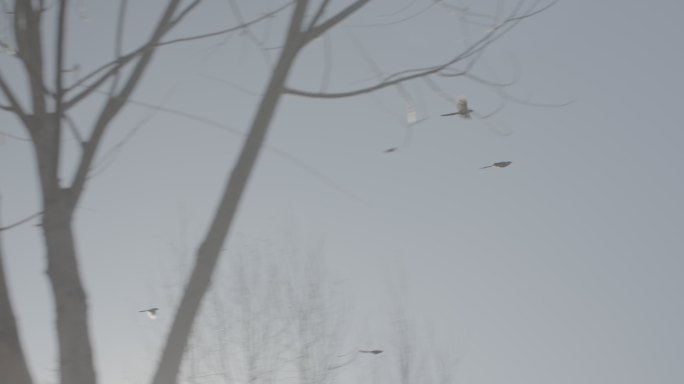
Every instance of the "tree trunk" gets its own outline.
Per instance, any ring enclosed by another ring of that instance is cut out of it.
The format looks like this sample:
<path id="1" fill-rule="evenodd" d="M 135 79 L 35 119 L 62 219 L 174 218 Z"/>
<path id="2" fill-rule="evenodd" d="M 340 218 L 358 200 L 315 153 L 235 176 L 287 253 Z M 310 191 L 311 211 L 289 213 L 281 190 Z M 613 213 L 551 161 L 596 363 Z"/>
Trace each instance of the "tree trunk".
<path id="1" fill-rule="evenodd" d="M 73 205 L 69 198 L 68 190 L 59 188 L 55 193 L 54 199 L 46 200 L 43 221 L 44 238 L 46 243 L 48 266 L 47 272 L 51 285 L 57 312 L 56 323 L 59 344 L 60 374 L 62 384 L 96 384 L 96 379 L 89 335 L 87 316 L 87 299 L 80 278 L 72 229 Z"/>
<path id="2" fill-rule="evenodd" d="M 0 378 L 3 383 L 14 384 L 33 384 L 20 342 L 15 318 L 9 295 L 7 282 L 3 264 L 2 244 L 0 240 Z"/>
<path id="3" fill-rule="evenodd" d="M 282 93 L 286 78 L 300 47 L 295 43 L 288 43 L 280 57 L 270 80 L 265 94 L 257 110 L 249 132 L 238 159 L 230 174 L 220 202 L 207 235 L 197 252 L 195 265 L 175 317 L 153 380 L 153 384 L 176 384 L 184 351 L 197 313 L 203 297 L 210 285 L 210 281 L 221 251 L 235 215 L 242 195 L 254 166 Z"/>

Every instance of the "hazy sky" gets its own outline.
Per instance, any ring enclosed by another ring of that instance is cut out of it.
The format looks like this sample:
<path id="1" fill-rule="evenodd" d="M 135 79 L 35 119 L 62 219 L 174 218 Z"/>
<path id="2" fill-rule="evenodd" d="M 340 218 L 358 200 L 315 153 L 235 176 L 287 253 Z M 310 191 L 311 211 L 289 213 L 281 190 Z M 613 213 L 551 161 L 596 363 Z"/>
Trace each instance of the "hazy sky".
<path id="1" fill-rule="evenodd" d="M 679 165 L 684 163 L 684 132 L 678 112 L 684 103 L 683 1 L 562 0 L 551 9 L 526 21 L 494 44 L 472 73 L 499 81 L 517 80 L 506 90 L 516 97 L 543 103 L 576 102 L 562 108 L 531 107 L 510 102 L 488 121 L 440 117 L 454 106 L 419 82 L 407 84 L 422 122 L 414 127 L 408 145 L 389 155 L 383 150 L 403 144 L 406 103 L 394 89 L 353 99 L 321 100 L 284 97 L 266 141 L 276 149 L 263 152 L 242 204 L 231 240 L 264 238 L 294 242 L 304 250 L 322 245 L 329 266 L 343 282 L 362 320 L 382 329 L 375 317 L 388 308 L 386 287 L 403 272 L 412 294 L 407 306 L 452 342 L 460 361 L 455 373 L 458 384 L 683 383 L 684 311 L 680 293 L 684 291 L 684 180 Z M 91 304 L 91 323 L 99 376 L 104 384 L 138 383 L 147 380 L 173 313 L 171 306 L 187 264 L 177 249 L 194 249 L 201 239 L 242 139 L 235 131 L 246 132 L 259 98 L 244 91 L 261 92 L 269 74 L 263 54 L 243 34 L 217 39 L 160 49 L 134 99 L 191 113 L 227 126 L 223 129 L 160 111 L 140 126 L 150 111 L 132 104 L 114 121 L 101 155 L 137 127 L 141 127 L 110 165 L 90 181 L 76 220 L 81 269 Z M 443 62 L 485 32 L 482 26 L 461 27 L 458 14 L 435 5 L 405 22 L 392 23 L 422 11 L 431 1 L 423 0 L 394 15 L 407 1 L 376 0 L 346 23 L 385 73 Z M 56 366 L 52 307 L 39 228 L 30 224 L 2 233 L 12 296 L 34 376 L 48 383 Z M 323 46 L 329 43 L 332 61 L 329 90 L 346 90 L 372 83 L 372 75 L 342 26 L 302 52 L 288 84 L 318 91 L 323 74 Z M 3 135 L 0 142 L 0 187 L 4 225 L 39 211 L 35 172 L 30 145 Z M 67 61 L 88 70 L 111 58 L 116 1 L 84 1 L 88 21 L 71 12 Z M 190 35 L 236 25 L 227 1 L 209 1 L 198 9 L 173 36 Z M 500 105 L 495 89 L 464 78 L 434 80 L 452 97 L 467 96 L 473 109 L 487 113 Z M 159 2 L 131 2 L 125 46 L 135 48 L 159 16 Z M 253 29 L 270 49 L 282 44 L 283 16 Z M 245 20 L 278 6 L 284 1 L 239 1 Z M 2 54 L 0 69 L 22 93 L 26 91 L 12 57 Z M 0 112 L 0 133 L 26 137 L 15 118 Z M 99 104 L 85 104 L 75 117 L 83 130 L 88 126 Z M 159 305 L 159 321 L 149 322 L 138 310 Z M 513 161 L 508 168 L 478 169 L 497 161 Z M 497 8 L 494 0 L 472 9 L 491 12 Z"/>

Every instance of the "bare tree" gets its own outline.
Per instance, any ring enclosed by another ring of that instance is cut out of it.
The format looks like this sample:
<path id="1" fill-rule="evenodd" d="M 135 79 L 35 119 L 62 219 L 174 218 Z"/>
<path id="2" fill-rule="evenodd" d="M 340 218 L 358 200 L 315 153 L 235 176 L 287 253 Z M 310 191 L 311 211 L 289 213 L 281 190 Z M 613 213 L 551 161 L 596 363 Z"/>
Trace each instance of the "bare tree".
<path id="1" fill-rule="evenodd" d="M 432 383 L 447 384 L 452 383 L 457 360 L 450 348 L 448 338 L 443 335 L 438 338 L 428 336 L 431 330 L 424 326 L 418 326 L 416 320 L 411 318 L 403 305 L 397 303 L 392 321 L 390 340 L 390 344 L 393 351 L 390 370 L 391 374 L 386 376 L 391 377 L 390 382 L 397 382 L 403 384 L 424 384 Z"/>
<path id="2" fill-rule="evenodd" d="M 439 337 L 434 337 L 425 326 L 409 313 L 405 298 L 408 292 L 404 275 L 400 276 L 399 289 L 393 292 L 394 302 L 389 313 L 374 313 L 374 323 L 381 326 L 381 330 L 364 335 L 363 339 L 381 339 L 383 349 L 364 350 L 352 340 L 350 325 L 352 318 L 366 316 L 353 309 L 346 300 L 344 284 L 336 284 L 326 267 L 323 252 L 319 249 L 308 252 L 284 249 L 263 240 L 243 242 L 227 251 L 228 255 L 224 268 L 217 270 L 217 281 L 211 288 L 189 342 L 181 375 L 187 383 L 269 384 L 276 382 L 307 384 L 332 384 L 340 382 L 340 374 L 347 371 L 362 375 L 355 380 L 361 382 L 414 384 L 433 383 L 447 384 L 452 382 L 455 360 L 448 347 L 449 343 L 442 329 Z M 367 368 L 375 374 L 371 377 L 363 376 Z M 370 354 L 369 358 L 357 359 L 364 353 Z M 374 357 L 381 354 L 387 358 Z"/>
<path id="3" fill-rule="evenodd" d="M 274 250 L 265 242 L 251 242 L 244 242 L 230 250 L 231 256 L 226 262 L 221 281 L 213 286 L 210 299 L 205 306 L 203 320 L 196 328 L 195 333 L 202 334 L 205 339 L 212 337 L 213 341 L 207 345 L 195 344 L 195 348 L 204 351 L 203 355 L 211 358 L 211 364 L 205 364 L 204 368 L 212 375 L 220 377 L 223 383 L 270 384 L 273 380 L 277 370 L 283 363 L 285 352 L 288 344 L 286 338 L 291 323 L 287 315 L 288 308 L 285 293 L 286 284 L 282 269 L 281 253 Z"/>
<path id="4" fill-rule="evenodd" d="M 224 266 L 217 271 L 217 282 L 212 285 L 207 301 L 203 304 L 200 315 L 189 342 L 181 375 L 187 382 L 214 383 L 267 384 L 282 381 L 316 384 L 333 383 L 337 372 L 352 360 L 348 354 L 342 355 L 342 340 L 346 327 L 347 310 L 341 293 L 327 276 L 321 250 L 301 254 L 299 250 L 288 250 L 264 240 L 249 240 L 230 248 Z"/>
<path id="5" fill-rule="evenodd" d="M 22 100 L 24 89 L 12 84 L 0 71 L 0 91 L 6 102 L 0 109 L 15 116 L 28 134 L 34 151 L 42 200 L 41 225 L 46 249 L 48 265 L 47 271 L 56 307 L 56 324 L 59 349 L 61 383 L 90 384 L 97 382 L 93 361 L 87 314 L 87 298 L 79 271 L 73 224 L 74 213 L 84 192 L 97 153 L 107 130 L 139 84 L 158 47 L 182 41 L 188 41 L 231 32 L 244 26 L 202 35 L 162 41 L 201 1 L 194 0 L 182 7 L 183 0 L 169 0 L 163 10 L 148 39 L 142 42 L 139 47 L 127 53 L 122 52 L 122 37 L 125 26 L 127 0 L 120 1 L 118 21 L 114 39 L 114 59 L 93 70 L 70 85 L 66 86 L 65 75 L 70 69 L 65 64 L 67 18 L 69 6 L 68 0 L 54 2 L 23 0 L 15 0 L 11 9 L 3 2 L 5 22 L 12 24 L 11 41 L 1 41 L 3 52 L 17 59 L 27 78 L 28 100 Z M 84 136 L 70 116 L 73 110 L 106 85 L 110 84 L 105 99 L 88 134 Z M 71 134 L 80 146 L 80 158 L 68 175 L 63 175 L 64 139 Z M 48 17 L 54 17 L 55 57 L 47 59 L 44 28 Z M 10 339 L 0 339 L 0 343 L 12 343 Z M 2 327 L 14 325 L 9 323 L 1 323 Z M 7 313 L 8 319 L 13 315 L 11 311 Z M 3 344 L 0 349 L 9 348 Z"/>
<path id="6" fill-rule="evenodd" d="M 14 56 L 25 73 L 27 98 L 0 73 L 0 91 L 6 100 L 0 109 L 13 114 L 25 129 L 32 143 L 36 163 L 42 201 L 42 229 L 48 264 L 47 270 L 56 307 L 56 324 L 59 349 L 61 383 L 90 384 L 97 382 L 87 319 L 87 298 L 80 274 L 73 225 L 74 213 L 84 192 L 97 154 L 108 128 L 138 86 L 159 46 L 214 36 L 243 29 L 251 40 L 256 38 L 245 28 L 286 9 L 290 10 L 288 24 L 267 85 L 256 110 L 245 141 L 235 164 L 230 172 L 209 229 L 198 249 L 192 271 L 184 291 L 152 381 L 156 384 L 171 384 L 176 382 L 185 349 L 202 300 L 210 285 L 211 279 L 243 194 L 282 96 L 287 95 L 323 99 L 343 98 L 366 94 L 417 79 L 466 76 L 484 50 L 521 21 L 550 7 L 538 1 L 519 0 L 508 14 L 495 18 L 487 32 L 440 63 L 422 68 L 410 68 L 384 76 L 371 85 L 360 88 L 333 92 L 304 90 L 287 83 L 295 61 L 308 45 L 368 5 L 372 0 L 355 0 L 333 13 L 331 0 L 294 0 L 270 13 L 221 31 L 186 38 L 164 39 L 202 0 L 169 0 L 148 38 L 134 50 L 124 54 L 122 47 L 127 1 L 121 1 L 114 41 L 114 59 L 97 68 L 70 85 L 66 85 L 66 32 L 69 1 L 15 0 L 13 7 L 4 14 L 11 15 L 12 39 L 1 43 L 3 51 Z M 70 117 L 72 110 L 98 92 L 105 92 L 106 98 L 90 130 L 84 135 Z M 72 135 L 79 145 L 79 159 L 69 175 L 64 175 L 64 157 L 63 138 Z M 45 17 L 54 16 L 54 57 L 47 59 L 44 38 Z M 445 1 L 435 1 L 433 5 L 448 6 Z"/>
<path id="7" fill-rule="evenodd" d="M 32 381 L 20 341 L 16 322 L 10 298 L 8 285 L 4 268 L 4 258 L 2 240 L 3 231 L 11 228 L 17 224 L 21 224 L 24 220 L 9 226 L 3 227 L 0 219 L 0 376 L 9 383 L 24 384 L 30 384 Z"/>
<path id="8" fill-rule="evenodd" d="M 538 0 L 527 6 L 525 1 L 519 1 L 509 15 L 496 21 L 486 33 L 464 49 L 443 62 L 429 67 L 409 69 L 386 76 L 373 85 L 351 90 L 336 92 L 306 91 L 287 84 L 287 79 L 296 59 L 306 46 L 369 4 L 371 0 L 357 0 L 326 18 L 331 0 L 322 0 L 316 4 L 308 0 L 296 0 L 294 5 L 280 51 L 264 93 L 256 110 L 246 139 L 236 162 L 228 176 L 227 181 L 210 227 L 198 250 L 195 264 L 173 322 L 153 383 L 158 384 L 173 383 L 178 373 L 184 349 L 200 304 L 210 284 L 211 277 L 247 184 L 282 96 L 287 95 L 326 99 L 350 97 L 366 94 L 413 80 L 437 76 L 457 77 L 467 75 L 481 53 L 490 45 L 523 20 L 541 12 L 551 6 L 554 2 L 541 6 Z"/>
<path id="9" fill-rule="evenodd" d="M 290 345 L 294 347 L 292 353 L 298 380 L 302 384 L 331 384 L 335 382 L 340 370 L 353 362 L 357 352 L 344 353 L 343 337 L 348 333 L 349 309 L 343 301 L 343 295 L 339 292 L 326 275 L 324 261 L 319 252 L 313 252 L 303 257 L 303 265 L 298 266 L 299 271 L 290 278 L 291 289 L 289 291 L 288 299 L 292 313 L 293 327 Z"/>

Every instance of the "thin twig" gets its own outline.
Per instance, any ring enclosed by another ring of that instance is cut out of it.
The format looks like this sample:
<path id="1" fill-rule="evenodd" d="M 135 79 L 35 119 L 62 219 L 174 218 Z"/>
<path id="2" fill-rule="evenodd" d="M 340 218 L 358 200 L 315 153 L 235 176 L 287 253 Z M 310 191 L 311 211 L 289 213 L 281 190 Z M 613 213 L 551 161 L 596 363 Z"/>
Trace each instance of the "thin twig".
<path id="1" fill-rule="evenodd" d="M 491 44 L 498 40 L 525 18 L 533 16 L 555 4 L 558 0 L 554 0 L 552 3 L 539 10 L 534 10 L 522 15 L 513 15 L 495 27 L 474 43 L 456 56 L 442 64 L 430 67 L 411 69 L 398 72 L 388 76 L 377 84 L 363 88 L 344 92 L 329 93 L 305 91 L 289 87 L 285 87 L 284 93 L 302 97 L 319 98 L 341 98 L 350 97 L 375 91 L 382 89 L 411 80 L 435 74 L 438 74 L 455 64 L 471 57 L 475 57 Z"/>
<path id="2" fill-rule="evenodd" d="M 286 151 L 269 144 L 264 144 L 264 149 L 289 162 L 298 168 L 313 176 L 339 192 L 357 201 L 363 201 L 363 199 L 355 193 L 338 183 L 323 172 L 308 164 L 304 161 L 290 154 Z M 246 137 L 246 133 L 228 125 L 212 120 L 202 116 L 182 111 L 129 98 L 125 103 L 136 105 L 158 111 L 167 113 L 189 119 L 210 126 L 221 129 L 242 137 Z M 102 91 L 96 91 L 97 94 L 107 95 Z"/>
<path id="3" fill-rule="evenodd" d="M 21 225 L 41 215 L 42 215 L 42 211 L 33 214 L 27 217 L 12 224 L 5 226 L 0 227 L 0 231 L 5 231 Z"/>

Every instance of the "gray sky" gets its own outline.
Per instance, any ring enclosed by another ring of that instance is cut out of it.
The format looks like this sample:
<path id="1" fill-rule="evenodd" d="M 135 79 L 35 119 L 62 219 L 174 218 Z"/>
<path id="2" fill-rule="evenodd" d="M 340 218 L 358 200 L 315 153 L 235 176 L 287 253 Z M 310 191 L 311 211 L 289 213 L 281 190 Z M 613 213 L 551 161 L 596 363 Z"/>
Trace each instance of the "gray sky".
<path id="1" fill-rule="evenodd" d="M 454 107 L 418 82 L 407 85 L 423 122 L 413 127 L 409 145 L 390 155 L 381 152 L 402 143 L 405 127 L 368 97 L 330 101 L 286 97 L 281 103 L 267 143 L 306 164 L 298 165 L 271 151 L 263 152 L 243 202 L 232 238 L 270 238 L 273 242 L 294 241 L 306 249 L 322 242 L 330 268 L 344 281 L 364 323 L 387 308 L 387 284 L 402 270 L 411 289 L 410 310 L 435 324 L 436 333 L 448 334 L 460 359 L 455 378 L 461 383 L 682 383 L 681 358 L 684 354 L 683 257 L 684 183 L 677 165 L 684 163 L 682 122 L 675 119 L 684 101 L 682 1 L 560 1 L 555 7 L 527 21 L 492 46 L 473 73 L 517 82 L 507 89 L 513 95 L 545 103 L 576 102 L 563 108 L 539 108 L 510 103 L 486 122 L 439 117 Z M 91 180 L 77 218 L 81 271 L 88 289 L 99 376 L 105 384 L 135 383 L 147 380 L 169 322 L 184 263 L 178 247 L 197 247 L 241 142 L 241 135 L 160 111 L 143 126 L 104 172 Z M 221 46 L 220 39 L 161 49 L 134 99 L 194 113 L 244 133 L 259 99 L 215 79 L 224 79 L 258 93 L 269 75 L 261 52 L 238 34 Z M 459 28 L 457 15 L 435 6 L 409 21 L 380 28 L 363 25 L 392 22 L 421 10 L 429 1 L 419 2 L 399 15 L 383 16 L 401 7 L 398 1 L 376 1 L 346 23 L 386 73 L 440 62 L 483 32 L 481 27 Z M 56 367 L 52 309 L 40 232 L 30 224 L 3 233 L 7 268 L 25 346 L 36 377 L 48 381 Z M 5 136 L 0 145 L 0 189 L 4 224 L 16 221 L 39 210 L 34 169 L 29 144 Z M 67 62 L 91 69 L 111 57 L 115 2 L 85 1 L 91 23 L 72 16 Z M 343 90 L 369 83 L 370 73 L 342 27 L 329 36 L 333 63 L 329 90 Z M 234 25 L 227 2 L 215 1 L 202 5 L 175 35 L 193 34 Z M 436 79 L 452 97 L 467 96 L 473 109 L 488 113 L 500 102 L 491 88 L 466 79 Z M 313 90 L 320 88 L 323 40 L 302 53 L 288 84 Z M 158 16 L 156 4 L 132 2 L 126 44 L 132 48 Z M 131 131 L 150 111 L 132 105 L 114 122 L 102 154 Z M 377 99 L 401 117 L 407 106 L 394 89 L 377 93 Z M 246 20 L 283 2 L 241 2 Z M 13 117 L 0 113 L 0 132 L 25 136 Z M 278 46 L 284 22 L 273 20 L 268 45 Z M 0 70 L 18 78 L 16 63 L 3 54 Z M 85 127 L 97 105 L 82 106 L 76 119 Z M 157 322 L 150 322 L 136 310 L 162 306 Z M 508 168 L 477 169 L 498 161 L 513 161 Z M 266 33 L 263 25 L 253 30 L 261 37 Z M 184 225 L 187 242 L 178 240 Z M 508 136 L 496 135 L 495 130 L 513 132 Z M 493 2 L 479 10 L 495 10 Z"/>

